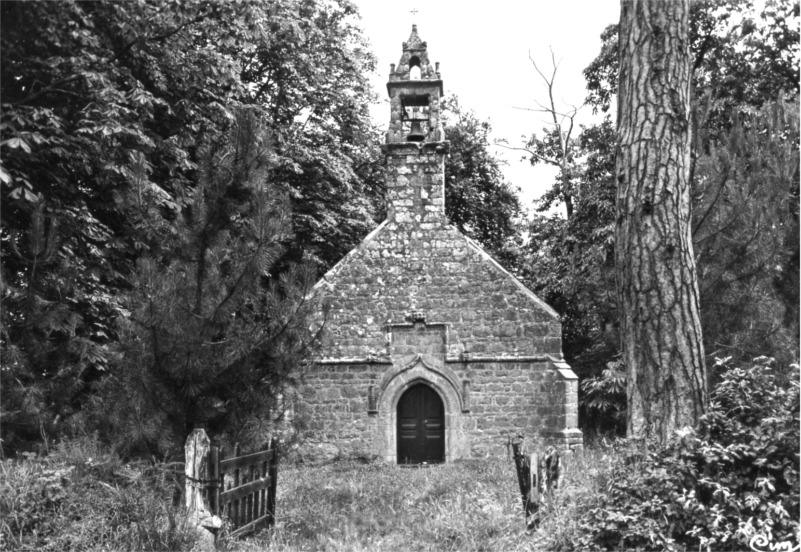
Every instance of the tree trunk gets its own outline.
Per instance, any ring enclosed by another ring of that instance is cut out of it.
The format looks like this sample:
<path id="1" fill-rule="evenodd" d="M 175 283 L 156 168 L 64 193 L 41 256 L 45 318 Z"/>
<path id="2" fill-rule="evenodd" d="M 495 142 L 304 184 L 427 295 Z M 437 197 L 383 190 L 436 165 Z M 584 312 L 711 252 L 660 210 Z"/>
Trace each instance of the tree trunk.
<path id="1" fill-rule="evenodd" d="M 697 277 L 691 237 L 689 169 L 691 160 L 689 103 L 691 68 L 688 31 L 689 0 L 622 0 L 621 8 L 619 55 L 620 65 L 618 108 L 616 266 L 622 347 L 628 375 L 628 436 L 633 437 L 655 437 L 663 442 L 678 428 L 694 425 L 707 406 L 707 381 L 700 321 Z"/>

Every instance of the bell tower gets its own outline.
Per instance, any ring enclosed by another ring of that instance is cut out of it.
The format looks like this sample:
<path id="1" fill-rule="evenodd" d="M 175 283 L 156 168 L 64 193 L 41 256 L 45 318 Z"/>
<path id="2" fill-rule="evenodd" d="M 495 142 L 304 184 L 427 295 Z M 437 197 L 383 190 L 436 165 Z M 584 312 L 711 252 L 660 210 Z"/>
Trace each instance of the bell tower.
<path id="1" fill-rule="evenodd" d="M 426 42 L 422 41 L 417 32 L 417 26 L 413 25 L 410 37 L 403 45 L 403 52 L 398 65 L 392 64 L 387 88 L 390 99 L 390 123 L 382 149 L 386 159 L 386 184 L 389 221 L 404 224 L 419 224 L 432 227 L 444 224 L 444 159 L 449 150 L 449 143 L 445 141 L 440 119 L 441 98 L 443 94 L 443 84 L 440 76 L 438 63 L 433 67 L 429 60 Z"/>

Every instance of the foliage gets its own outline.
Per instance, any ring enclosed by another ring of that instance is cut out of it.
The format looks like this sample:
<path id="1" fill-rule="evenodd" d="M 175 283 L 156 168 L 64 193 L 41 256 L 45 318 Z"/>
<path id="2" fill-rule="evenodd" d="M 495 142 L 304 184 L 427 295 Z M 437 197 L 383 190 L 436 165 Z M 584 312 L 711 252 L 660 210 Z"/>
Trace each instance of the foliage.
<path id="1" fill-rule="evenodd" d="M 690 25 L 691 50 L 693 54 L 694 86 L 696 99 L 706 97 L 714 102 L 714 109 L 700 126 L 715 128 L 725 127 L 728 113 L 744 104 L 757 107 L 783 93 L 793 94 L 799 92 L 799 37 L 797 23 L 799 4 L 796 0 L 776 0 L 759 5 L 747 0 L 704 0 L 691 4 Z M 601 35 L 602 47 L 598 55 L 584 71 L 588 92 L 587 101 L 596 111 L 608 112 L 617 93 L 618 59 L 617 54 L 618 24 L 607 26 Z"/>
<path id="2" fill-rule="evenodd" d="M 101 386 L 102 398 L 97 407 L 124 454 L 134 451 L 164 454 L 181 453 L 186 436 L 198 423 L 208 424 L 216 435 L 241 429 L 251 417 L 269 417 L 272 400 L 303 362 L 316 339 L 315 325 L 308 320 L 318 305 L 306 299 L 317 275 L 311 267 L 295 267 L 276 277 L 271 273 L 291 233 L 286 203 L 268 179 L 270 166 L 275 162 L 271 139 L 253 110 L 241 110 L 229 134 L 212 140 L 203 150 L 200 179 L 182 214 L 172 223 L 177 233 L 162 255 L 139 259 L 128 304 L 130 315 L 121 319 L 121 357 Z"/>
<path id="3" fill-rule="evenodd" d="M 74 303 L 67 298 L 43 293 L 50 286 L 63 293 L 75 277 L 55 254 L 59 244 L 58 222 L 45 208 L 44 202 L 34 205 L 29 228 L 25 231 L 14 233 L 9 243 L 11 253 L 22 266 L 18 276 L 22 285 L 4 285 L 0 318 L 0 337 L 4 345 L 2 371 L 3 384 L 0 390 L 0 414 L 3 420 L 3 447 L 13 448 L 21 443 L 42 439 L 47 447 L 47 434 L 53 432 L 55 424 L 52 415 L 63 416 L 73 411 L 73 399 L 80 390 L 85 371 L 92 366 L 104 366 L 107 360 L 104 349 L 80 333 L 79 327 L 84 321 L 73 309 Z"/>
<path id="4" fill-rule="evenodd" d="M 105 370 L 108 357 L 107 345 L 115 339 L 114 319 L 122 310 L 117 296 L 127 287 L 123 277 L 139 253 L 158 244 L 170 225 L 143 224 L 128 207 L 145 193 L 155 196 L 154 209 L 177 210 L 194 166 L 192 156 L 201 130 L 219 128 L 228 118 L 223 104 L 233 101 L 243 91 L 230 58 L 231 47 L 201 47 L 204 40 L 220 45 L 254 39 L 253 25 L 223 25 L 232 19 L 246 24 L 246 8 L 217 8 L 201 3 L 172 4 L 164 11 L 160 3 L 11 3 L 2 4 L 3 86 L 2 145 L 2 240 L 11 250 L 21 239 L 20 231 L 28 227 L 42 201 L 49 219 L 58 222 L 57 246 L 49 263 L 38 267 L 40 284 L 31 290 L 22 259 L 15 255 L 3 255 L 5 309 L 9 309 L 8 345 L 15 345 L 45 382 L 51 379 L 44 360 L 36 357 L 38 346 L 60 341 L 63 349 L 75 348 L 76 337 L 92 354 L 83 359 L 49 359 L 50 366 L 70 362 L 76 391 L 85 391 L 85 385 Z M 15 334 L 31 322 L 30 311 L 21 310 L 14 297 L 34 294 L 41 303 L 56 303 L 72 323 L 69 331 L 54 331 L 27 344 Z"/>
<path id="5" fill-rule="evenodd" d="M 585 78 L 588 95 L 585 101 L 593 107 L 593 111 L 597 113 L 599 110 L 605 113 L 609 111 L 613 100 L 617 94 L 617 82 L 619 71 L 618 42 L 618 22 L 606 27 L 600 36 L 601 42 L 601 50 L 594 60 L 584 69 L 583 73 Z"/>
<path id="6" fill-rule="evenodd" d="M 560 313 L 562 322 L 563 349 L 568 361 L 580 377 L 595 375 L 617 354 L 616 303 L 614 276 L 614 239 L 615 185 L 612 177 L 614 166 L 614 128 L 608 118 L 603 124 L 583 129 L 573 144 L 581 161 L 575 163 L 573 170 L 573 214 L 568 220 L 556 215 L 535 217 L 529 225 L 528 261 L 526 278 L 532 288 Z M 543 198 L 538 209 L 547 209 L 550 205 L 550 198 Z"/>
<path id="7" fill-rule="evenodd" d="M 0 487 L 0 539 L 3 548 L 23 551 L 100 550 L 143 550 L 166 551 L 192 548 L 192 535 L 181 512 L 170 506 L 174 485 L 172 472 L 164 466 L 151 466 L 144 464 L 122 464 L 117 456 L 98 444 L 97 437 L 85 437 L 59 443 L 49 457 L 37 458 L 33 455 L 25 460 L 5 460 L 0 465 Z"/>
<path id="8" fill-rule="evenodd" d="M 799 404 L 798 365 L 793 366 L 789 375 L 775 370 L 770 359 L 758 358 L 749 366 L 731 366 L 722 361 L 716 366 L 720 380 L 712 393 L 709 413 L 702 418 L 697 433 L 689 428 L 679 432 L 667 446 L 658 448 L 642 443 L 624 445 L 603 490 L 585 504 L 580 531 L 574 536 L 573 547 L 587 550 L 611 550 L 634 548 L 645 550 L 744 550 L 755 536 L 769 542 L 798 544 L 799 518 Z"/>
<path id="9" fill-rule="evenodd" d="M 585 415 L 583 428 L 585 443 L 591 442 L 593 436 L 608 434 L 625 436 L 627 404 L 625 367 L 619 359 L 609 362 L 600 375 L 587 378 L 581 382 L 581 396 L 579 402 L 581 410 Z"/>
<path id="10" fill-rule="evenodd" d="M 698 128 L 705 128 L 714 136 L 718 130 L 728 129 L 735 120 L 731 118 L 744 106 L 757 107 L 784 94 L 798 95 L 801 81 L 798 58 L 801 48 L 799 44 L 799 2 L 795 0 L 774 0 L 760 5 L 747 0 L 705 0 L 694 5 L 691 14 L 691 49 L 694 55 L 694 84 L 696 97 L 710 102 L 710 108 L 696 124 Z"/>
<path id="11" fill-rule="evenodd" d="M 2 114 L 0 118 L 0 216 L 3 374 L 3 446 L 7 450 L 56 431 L 59 424 L 85 406 L 93 384 L 106 374 L 118 337 L 116 320 L 127 313 L 120 299 L 131 289 L 128 279 L 143 256 L 159 257 L 172 248 L 180 230 L 174 224 L 192 201 L 205 141 L 229 128 L 239 105 L 260 105 L 273 136 L 275 161 L 270 168 L 272 179 L 292 203 L 294 235 L 279 264 L 282 269 L 305 256 L 328 267 L 373 227 L 381 194 L 374 144 L 376 134 L 367 119 L 367 79 L 374 63 L 354 22 L 356 9 L 346 1 L 287 0 L 212 3 L 196 0 L 168 4 L 148 0 L 140 2 L 2 2 Z M 41 215 L 55 246 L 46 262 L 31 263 L 27 245 Z"/>
<path id="12" fill-rule="evenodd" d="M 272 10 L 266 12 L 271 20 L 264 30 L 270 35 L 252 54 L 244 56 L 242 78 L 251 91 L 250 100 L 266 109 L 268 127 L 275 135 L 275 149 L 280 161 L 271 170 L 271 178 L 287 192 L 293 214 L 293 242 L 288 245 L 286 257 L 289 261 L 314 260 L 325 271 L 340 259 L 380 222 L 384 207 L 382 160 L 378 146 L 380 134 L 370 123 L 368 105 L 376 98 L 367 80 L 375 68 L 375 60 L 355 23 L 357 13 L 354 5 L 345 1 L 294 0 L 275 3 L 290 13 L 287 20 L 274 22 Z"/>
<path id="13" fill-rule="evenodd" d="M 459 103 L 458 98 L 453 97 L 443 102 L 445 140 L 450 141 L 450 153 L 445 163 L 446 216 L 460 231 L 480 244 L 507 268 L 515 272 L 518 265 L 521 244 L 520 227 L 522 212 L 516 190 L 505 181 L 500 168 L 501 164 L 490 151 L 489 135 L 491 130 L 490 124 L 477 118 L 474 112 L 465 110 Z"/>
<path id="14" fill-rule="evenodd" d="M 693 242 L 698 261 L 703 325 L 707 355 L 728 355 L 739 359 L 752 357 L 765 350 L 786 364 L 798 359 L 798 197 L 799 175 L 798 148 L 798 98 L 765 103 L 759 110 L 730 112 L 730 130 L 719 132 L 719 143 L 710 142 L 706 154 L 698 156 L 694 181 Z"/>

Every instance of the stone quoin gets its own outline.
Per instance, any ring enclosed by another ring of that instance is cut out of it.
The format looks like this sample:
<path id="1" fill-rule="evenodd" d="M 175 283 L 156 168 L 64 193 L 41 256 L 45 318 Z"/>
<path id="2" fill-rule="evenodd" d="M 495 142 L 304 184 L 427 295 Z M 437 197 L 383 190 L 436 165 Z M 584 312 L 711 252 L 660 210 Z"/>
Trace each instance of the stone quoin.
<path id="1" fill-rule="evenodd" d="M 577 378 L 561 355 L 561 325 L 555 312 L 473 242 L 451 226 L 445 216 L 444 161 L 449 149 L 439 120 L 443 87 L 438 66 L 430 63 L 426 46 L 414 25 L 398 65 L 392 65 L 389 79 L 390 123 L 382 149 L 386 164 L 387 218 L 315 285 L 314 295 L 329 306 L 320 354 L 296 391 L 294 417 L 305 420 L 306 430 L 300 458 L 319 461 L 340 457 L 381 458 L 390 463 L 431 463 L 505 453 L 507 438 L 523 434 L 530 443 L 574 449 L 582 446 L 582 434 L 577 425 Z"/>

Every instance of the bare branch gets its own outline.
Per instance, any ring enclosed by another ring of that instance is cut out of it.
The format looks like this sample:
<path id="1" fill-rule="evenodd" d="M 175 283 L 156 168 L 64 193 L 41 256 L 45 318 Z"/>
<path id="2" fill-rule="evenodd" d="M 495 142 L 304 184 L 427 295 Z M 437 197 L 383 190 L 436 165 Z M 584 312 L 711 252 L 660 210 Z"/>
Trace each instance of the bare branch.
<path id="1" fill-rule="evenodd" d="M 538 160 L 538 161 L 558 167 L 560 167 L 560 164 L 554 160 L 545 158 L 531 150 L 527 148 L 521 147 L 516 147 L 510 146 L 501 142 L 495 142 L 495 146 L 496 145 L 505 149 L 516 151 L 523 151 L 527 153 Z"/>
<path id="2" fill-rule="evenodd" d="M 546 84 L 550 86 L 551 82 L 548 79 L 541 71 L 531 55 L 530 51 L 529 53 L 529 58 L 537 72 Z"/>

